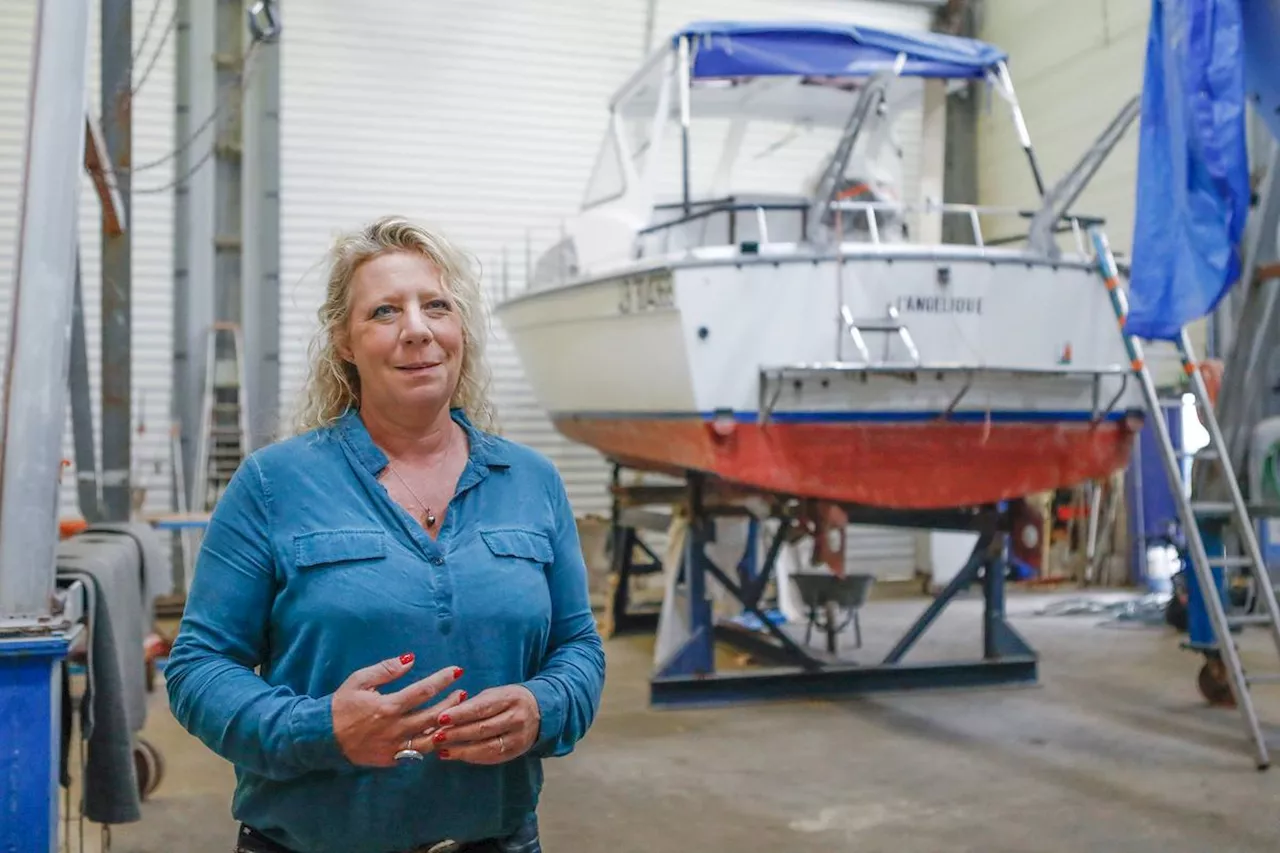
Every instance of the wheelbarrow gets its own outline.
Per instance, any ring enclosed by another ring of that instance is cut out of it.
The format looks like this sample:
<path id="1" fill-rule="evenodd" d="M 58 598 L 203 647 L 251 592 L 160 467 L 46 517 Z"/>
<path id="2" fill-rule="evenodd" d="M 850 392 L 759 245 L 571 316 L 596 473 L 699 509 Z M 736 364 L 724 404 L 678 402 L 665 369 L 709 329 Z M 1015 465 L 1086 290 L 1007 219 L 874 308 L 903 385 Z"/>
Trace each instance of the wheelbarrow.
<path id="1" fill-rule="evenodd" d="M 854 574 L 840 577 L 824 572 L 805 572 L 792 574 L 807 612 L 807 623 L 804 643 L 809 645 L 815 627 L 826 632 L 827 640 L 827 651 L 833 654 L 837 652 L 839 634 L 852 624 L 854 628 L 856 648 L 861 648 L 862 644 L 859 616 L 859 610 L 865 603 L 875 579 L 871 574 Z"/>

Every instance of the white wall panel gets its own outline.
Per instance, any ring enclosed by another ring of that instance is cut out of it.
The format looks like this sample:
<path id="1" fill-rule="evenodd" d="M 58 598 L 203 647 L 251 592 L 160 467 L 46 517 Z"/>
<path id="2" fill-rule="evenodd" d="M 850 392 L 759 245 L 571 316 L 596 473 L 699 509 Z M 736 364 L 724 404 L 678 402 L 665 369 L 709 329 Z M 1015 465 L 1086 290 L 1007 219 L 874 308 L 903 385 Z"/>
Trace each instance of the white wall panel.
<path id="1" fill-rule="evenodd" d="M 134 175 L 132 238 L 133 291 L 132 330 L 133 486 L 146 490 L 146 509 L 165 510 L 169 505 L 169 456 L 168 449 L 171 342 L 171 288 L 172 192 L 166 188 L 174 178 L 171 161 Z M 9 308 L 16 271 L 17 233 L 26 132 L 31 57 L 37 0 L 6 0 L 0 4 L 0 361 L 7 357 Z M 175 5 L 172 0 L 134 0 L 133 9 L 134 78 L 133 121 L 133 161 L 141 166 L 163 158 L 173 147 L 173 37 L 164 35 Z M 101 430 L 100 385 L 100 205 L 88 176 L 81 176 L 80 227 L 86 330 L 96 434 Z M 100 110 L 99 79 L 99 3 L 90 1 L 89 109 L 98 117 Z M 63 474 L 60 513 L 65 516 L 78 515 L 74 467 Z M 74 459 L 68 407 L 63 456 Z M 153 57 L 156 61 L 139 90 L 138 85 Z M 154 10 L 154 17 L 145 44 L 141 39 Z"/>

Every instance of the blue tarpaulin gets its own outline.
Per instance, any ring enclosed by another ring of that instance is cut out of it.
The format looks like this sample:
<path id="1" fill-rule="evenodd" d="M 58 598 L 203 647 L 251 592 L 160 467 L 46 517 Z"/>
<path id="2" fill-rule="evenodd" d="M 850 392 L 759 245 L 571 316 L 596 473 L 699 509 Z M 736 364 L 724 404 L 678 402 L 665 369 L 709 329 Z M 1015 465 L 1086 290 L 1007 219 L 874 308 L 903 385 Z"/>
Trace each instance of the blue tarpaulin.
<path id="1" fill-rule="evenodd" d="M 691 74 L 695 79 L 777 75 L 868 76 L 891 67 L 900 53 L 906 56 L 902 76 L 958 78 L 981 78 L 1007 57 L 1005 52 L 980 40 L 937 33 L 901 33 L 847 24 L 824 22 L 772 22 L 706 21 L 689 24 L 671 37 L 674 46 L 682 36 L 690 36 L 692 60 Z"/>
<path id="2" fill-rule="evenodd" d="M 1210 313 L 1240 275 L 1240 247 L 1250 196 L 1245 120 L 1244 41 L 1241 0 L 1152 0 L 1141 110 L 1138 174 L 1127 331 L 1143 339 L 1174 340 L 1183 326 Z"/>

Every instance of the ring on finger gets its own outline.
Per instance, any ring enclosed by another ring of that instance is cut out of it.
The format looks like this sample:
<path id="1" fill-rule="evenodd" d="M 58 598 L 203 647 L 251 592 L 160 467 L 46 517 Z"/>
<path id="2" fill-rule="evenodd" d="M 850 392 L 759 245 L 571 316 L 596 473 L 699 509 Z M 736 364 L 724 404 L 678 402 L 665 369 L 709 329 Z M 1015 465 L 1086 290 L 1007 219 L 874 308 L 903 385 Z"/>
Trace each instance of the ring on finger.
<path id="1" fill-rule="evenodd" d="M 406 742 L 403 748 L 394 754 L 394 760 L 398 761 L 407 760 L 421 761 L 424 759 L 423 754 L 413 748 L 413 738 L 411 737 Z"/>
<path id="2" fill-rule="evenodd" d="M 499 749 L 499 753 L 505 753 L 506 749 L 505 740 L 502 734 L 498 735 Z"/>

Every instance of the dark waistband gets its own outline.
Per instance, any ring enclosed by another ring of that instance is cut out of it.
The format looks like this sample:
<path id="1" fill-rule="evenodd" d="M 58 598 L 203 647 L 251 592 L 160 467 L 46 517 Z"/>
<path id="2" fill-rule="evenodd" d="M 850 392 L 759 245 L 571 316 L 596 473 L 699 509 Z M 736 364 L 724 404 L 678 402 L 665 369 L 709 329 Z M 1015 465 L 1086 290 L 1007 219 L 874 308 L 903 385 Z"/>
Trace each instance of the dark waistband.
<path id="1" fill-rule="evenodd" d="M 299 853 L 276 842 L 250 826 L 241 824 L 235 853 Z M 485 853 L 499 850 L 494 841 L 485 841 L 464 843 L 445 840 L 424 844 L 399 853 Z"/>

